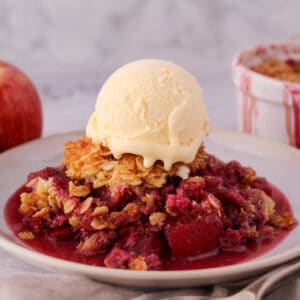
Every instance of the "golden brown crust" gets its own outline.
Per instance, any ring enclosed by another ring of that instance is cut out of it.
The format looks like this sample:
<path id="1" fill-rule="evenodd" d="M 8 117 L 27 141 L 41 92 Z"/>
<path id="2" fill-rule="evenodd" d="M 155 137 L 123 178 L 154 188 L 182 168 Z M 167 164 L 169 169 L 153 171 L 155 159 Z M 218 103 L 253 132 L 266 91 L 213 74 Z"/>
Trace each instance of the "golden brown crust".
<path id="1" fill-rule="evenodd" d="M 282 228 L 286 228 L 296 223 L 297 222 L 295 218 L 288 212 L 286 212 L 282 214 L 276 214 L 272 215 L 270 219 L 270 223 L 275 226 Z"/>
<path id="2" fill-rule="evenodd" d="M 186 164 L 181 163 L 177 163 L 173 165 L 172 169 L 168 172 L 163 169 L 163 164 L 159 161 L 149 168 L 145 168 L 143 164 L 143 159 L 141 156 L 132 154 L 125 154 L 118 160 L 114 158 L 109 149 L 102 146 L 102 145 L 93 143 L 89 138 L 83 137 L 74 142 L 70 141 L 65 144 L 65 151 L 63 164 L 67 167 L 66 174 L 72 179 L 84 179 L 92 183 L 93 183 L 93 188 L 98 188 L 108 184 L 112 185 L 112 184 L 121 182 L 136 186 L 142 184 L 147 187 L 160 187 L 165 184 L 167 175 L 175 175 L 179 167 Z M 205 167 L 206 161 L 206 155 L 202 147 L 200 148 L 194 161 L 188 165 L 191 169 L 198 168 L 202 166 Z"/>
<path id="3" fill-rule="evenodd" d="M 287 63 L 276 58 L 269 58 L 267 59 L 266 59 L 262 62 L 258 64 L 251 67 L 251 70 L 270 77 L 292 82 L 300 83 L 300 62 L 295 62 L 292 66 Z"/>

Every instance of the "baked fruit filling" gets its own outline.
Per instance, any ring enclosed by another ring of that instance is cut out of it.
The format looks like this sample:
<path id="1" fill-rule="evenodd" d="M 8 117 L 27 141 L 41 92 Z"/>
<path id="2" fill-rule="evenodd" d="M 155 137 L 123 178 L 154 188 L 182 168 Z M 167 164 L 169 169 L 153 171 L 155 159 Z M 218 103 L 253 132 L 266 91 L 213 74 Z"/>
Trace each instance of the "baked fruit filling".
<path id="1" fill-rule="evenodd" d="M 272 239 L 285 229 L 292 228 L 296 221 L 289 211 L 282 210 L 273 195 L 272 185 L 263 178 L 257 176 L 252 168 L 242 166 L 236 161 L 225 163 L 208 153 L 201 146 L 192 164 L 175 163 L 169 172 L 164 170 L 162 162 L 158 161 L 150 168 L 144 168 L 142 157 L 134 154 L 124 154 L 116 160 L 109 149 L 93 142 L 88 138 L 80 138 L 76 141 L 66 143 L 63 165 L 56 168 L 47 168 L 29 175 L 27 185 L 27 191 L 21 194 L 19 211 L 22 217 L 22 222 L 29 230 L 18 232 L 19 237 L 24 240 L 33 240 L 42 233 L 52 239 L 70 239 L 76 243 L 76 255 L 84 257 L 104 256 L 105 267 L 139 270 L 163 270 L 165 258 L 173 260 L 192 259 L 206 255 L 215 255 L 222 252 L 231 251 L 239 252 L 244 250 L 248 241 L 253 240 Z"/>
<path id="2" fill-rule="evenodd" d="M 287 81 L 298 83 L 300 83 L 300 61 L 295 60 L 293 59 L 289 59 L 284 61 L 276 58 L 270 58 L 266 59 L 262 62 L 251 67 L 250 69 L 261 74 L 274 78 Z"/>

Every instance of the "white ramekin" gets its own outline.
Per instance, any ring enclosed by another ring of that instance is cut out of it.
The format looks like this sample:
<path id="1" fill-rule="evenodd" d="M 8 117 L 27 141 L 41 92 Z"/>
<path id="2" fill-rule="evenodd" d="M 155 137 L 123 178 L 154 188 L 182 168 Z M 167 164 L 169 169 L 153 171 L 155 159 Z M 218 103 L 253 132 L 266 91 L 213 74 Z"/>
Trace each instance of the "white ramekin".
<path id="1" fill-rule="evenodd" d="M 238 127 L 240 131 L 247 133 L 278 140 L 300 148 L 300 84 L 279 80 L 265 76 L 250 70 L 249 67 L 261 62 L 265 59 L 271 57 L 275 57 L 283 60 L 290 59 L 300 60 L 300 40 L 292 40 L 286 42 L 263 45 L 242 52 L 234 58 L 232 67 L 233 79 L 236 89 L 237 97 L 238 119 Z"/>

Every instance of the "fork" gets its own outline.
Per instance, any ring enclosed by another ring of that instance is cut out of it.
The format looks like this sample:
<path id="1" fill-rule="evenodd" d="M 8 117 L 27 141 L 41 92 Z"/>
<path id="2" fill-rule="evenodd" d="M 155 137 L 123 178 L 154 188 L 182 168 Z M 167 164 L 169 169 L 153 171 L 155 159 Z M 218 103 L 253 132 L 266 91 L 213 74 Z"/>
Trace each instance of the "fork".
<path id="1" fill-rule="evenodd" d="M 162 298 L 159 300 L 222 300 L 261 300 L 262 298 L 268 290 L 282 279 L 295 272 L 300 270 L 300 261 L 295 261 L 295 260 L 290 263 L 274 269 L 260 277 L 247 286 L 237 293 L 230 296 L 225 297 L 205 296 L 178 296 L 172 297 Z"/>

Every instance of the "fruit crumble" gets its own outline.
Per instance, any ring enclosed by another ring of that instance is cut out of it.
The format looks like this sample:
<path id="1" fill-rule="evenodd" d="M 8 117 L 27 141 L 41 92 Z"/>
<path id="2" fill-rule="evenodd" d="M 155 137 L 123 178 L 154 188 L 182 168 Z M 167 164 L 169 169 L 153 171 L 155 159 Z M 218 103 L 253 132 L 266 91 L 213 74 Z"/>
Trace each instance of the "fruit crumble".
<path id="1" fill-rule="evenodd" d="M 186 270 L 230 265 L 253 258 L 267 251 L 283 239 L 296 223 L 287 200 L 279 190 L 265 179 L 257 176 L 252 168 L 244 167 L 235 161 L 225 163 L 205 151 L 203 140 L 210 128 L 209 118 L 202 96 L 202 90 L 194 76 L 174 63 L 153 59 L 146 59 L 127 64 L 116 71 L 107 79 L 99 93 L 94 111 L 87 124 L 86 136 L 66 143 L 63 164 L 58 167 L 49 167 L 29 175 L 27 183 L 8 201 L 6 208 L 7 223 L 16 235 L 28 246 L 43 253 L 64 259 L 92 265 L 135 270 Z"/>
<path id="2" fill-rule="evenodd" d="M 258 73 L 274 78 L 282 80 L 287 81 L 298 83 L 300 83 L 300 61 L 289 59 L 285 61 L 280 60 L 276 58 L 270 58 L 266 59 L 262 62 L 251 67 L 250 69 Z"/>
<path id="3" fill-rule="evenodd" d="M 296 224 L 288 204 L 280 192 L 265 179 L 257 176 L 252 168 L 244 167 L 235 161 L 225 163 L 208 153 L 201 146 L 192 164 L 175 163 L 170 171 L 165 171 L 159 160 L 150 168 L 144 168 L 141 155 L 125 154 L 116 160 L 108 148 L 94 143 L 88 138 L 80 138 L 76 141 L 66 143 L 63 165 L 55 168 L 49 167 L 29 175 L 26 185 L 13 201 L 18 215 L 14 227 L 17 236 L 30 246 L 55 256 L 82 262 L 114 268 L 139 270 L 190 269 L 196 264 L 198 268 L 208 257 L 214 259 L 214 266 L 237 262 L 245 258 L 244 254 L 255 244 L 255 249 L 266 241 L 275 241 Z M 71 245 L 72 255 L 63 255 L 64 250 Z M 217 257 L 226 257 L 227 253 L 234 259 L 222 261 Z M 52 245 L 61 245 L 55 250 Z M 47 251 L 53 247 L 53 253 Z"/>

